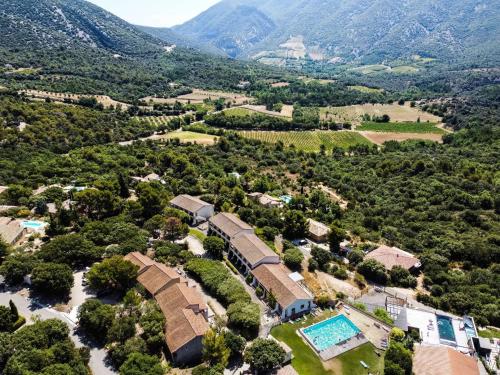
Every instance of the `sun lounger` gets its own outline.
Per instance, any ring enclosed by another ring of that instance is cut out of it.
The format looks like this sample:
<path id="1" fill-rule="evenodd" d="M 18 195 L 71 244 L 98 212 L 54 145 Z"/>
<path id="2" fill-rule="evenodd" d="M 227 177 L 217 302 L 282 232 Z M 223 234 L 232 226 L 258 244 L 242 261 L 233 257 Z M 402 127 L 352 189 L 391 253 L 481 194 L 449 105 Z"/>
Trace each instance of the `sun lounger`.
<path id="1" fill-rule="evenodd" d="M 369 367 L 364 361 L 360 361 L 360 364 L 366 369 L 370 368 Z"/>

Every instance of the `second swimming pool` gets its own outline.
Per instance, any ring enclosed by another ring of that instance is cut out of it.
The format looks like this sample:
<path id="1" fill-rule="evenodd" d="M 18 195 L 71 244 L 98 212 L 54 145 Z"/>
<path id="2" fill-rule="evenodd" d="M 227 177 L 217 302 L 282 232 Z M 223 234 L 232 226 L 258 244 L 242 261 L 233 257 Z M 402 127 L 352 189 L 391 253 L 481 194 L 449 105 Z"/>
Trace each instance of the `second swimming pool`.
<path id="1" fill-rule="evenodd" d="M 339 315 L 302 329 L 301 331 L 310 343 L 315 347 L 317 351 L 321 351 L 348 339 L 356 335 L 361 332 L 345 315 Z"/>
<path id="2" fill-rule="evenodd" d="M 436 318 L 437 320 L 439 335 L 441 340 L 447 340 L 445 341 L 455 342 L 456 340 L 454 332 L 453 325 L 451 319 L 445 316 L 438 315 Z"/>

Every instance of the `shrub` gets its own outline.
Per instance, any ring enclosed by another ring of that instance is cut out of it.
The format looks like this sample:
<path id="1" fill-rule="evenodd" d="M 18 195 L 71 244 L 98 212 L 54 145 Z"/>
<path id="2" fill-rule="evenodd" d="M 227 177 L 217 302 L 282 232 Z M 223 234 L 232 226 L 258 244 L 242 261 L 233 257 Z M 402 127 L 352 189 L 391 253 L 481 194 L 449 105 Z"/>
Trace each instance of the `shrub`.
<path id="1" fill-rule="evenodd" d="M 393 324 L 393 320 L 389 315 L 385 309 L 381 308 L 376 308 L 374 311 L 374 315 L 380 319 L 381 320 L 388 324 Z"/>
<path id="2" fill-rule="evenodd" d="M 229 270 L 220 262 L 212 260 L 196 258 L 191 260 L 185 265 L 185 269 L 203 284 L 209 293 L 219 300 L 227 308 L 229 325 L 243 334 L 247 337 L 253 336 L 258 329 L 260 322 L 260 312 L 259 308 L 256 304 L 251 302 L 251 298 L 241 283 L 231 275 Z"/>
<path id="3" fill-rule="evenodd" d="M 252 344 L 245 352 L 245 362 L 249 363 L 253 369 L 259 372 L 264 372 L 269 371 L 281 365 L 285 358 L 285 352 L 278 343 L 273 340 L 258 338 Z"/>
<path id="4" fill-rule="evenodd" d="M 233 328 L 239 332 L 244 336 L 248 338 L 254 337 L 258 332 L 260 323 L 260 310 L 258 305 L 254 303 L 242 302 L 238 302 L 230 305 L 227 311 L 228 319 L 228 325 Z"/>
<path id="5" fill-rule="evenodd" d="M 348 274 L 346 270 L 341 268 L 340 268 L 336 271 L 335 271 L 333 275 L 337 278 L 342 280 L 346 280 L 348 278 Z"/>
<path id="6" fill-rule="evenodd" d="M 204 249 L 212 256 L 216 259 L 222 259 L 223 253 L 225 247 L 225 243 L 224 242 L 221 238 L 214 236 L 209 236 L 204 239 L 203 244 Z"/>
<path id="7" fill-rule="evenodd" d="M 74 283 L 73 273 L 70 267 L 65 264 L 49 263 L 41 263 L 33 269 L 31 276 L 32 286 L 35 291 L 39 293 L 60 296 L 67 296 L 69 293 Z"/>
<path id="8" fill-rule="evenodd" d="M 284 262 L 286 266 L 293 270 L 299 270 L 301 269 L 302 261 L 304 260 L 304 256 L 302 252 L 297 248 L 293 247 L 288 249 L 285 252 L 284 258 Z"/>
<path id="9" fill-rule="evenodd" d="M 387 275 L 385 271 L 385 267 L 377 261 L 372 259 L 364 260 L 364 261 L 358 265 L 358 272 L 364 276 L 368 279 L 381 284 L 386 284 L 387 280 Z"/>

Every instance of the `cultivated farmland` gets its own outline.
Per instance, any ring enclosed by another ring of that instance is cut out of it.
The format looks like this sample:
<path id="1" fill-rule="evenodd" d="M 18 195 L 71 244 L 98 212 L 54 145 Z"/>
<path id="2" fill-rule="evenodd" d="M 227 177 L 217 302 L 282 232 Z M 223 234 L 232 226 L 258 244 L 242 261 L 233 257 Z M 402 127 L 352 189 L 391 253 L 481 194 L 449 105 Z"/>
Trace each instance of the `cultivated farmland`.
<path id="1" fill-rule="evenodd" d="M 194 89 L 192 93 L 183 95 L 173 98 L 167 98 L 147 97 L 140 99 L 146 102 L 149 102 L 161 104 L 173 104 L 176 102 L 180 102 L 185 104 L 189 103 L 194 104 L 198 104 L 202 103 L 206 100 L 212 100 L 223 99 L 227 102 L 231 103 L 234 105 L 241 105 L 247 103 L 249 103 L 252 99 L 241 94 L 236 93 L 213 91 L 209 91 Z"/>
<path id="2" fill-rule="evenodd" d="M 333 132 L 335 131 L 295 131 L 285 132 L 263 131 L 242 131 L 238 133 L 244 137 L 258 140 L 269 143 L 276 143 L 280 140 L 286 146 L 294 145 L 298 150 L 302 150 L 308 152 L 316 152 L 320 150 L 321 145 L 325 146 L 327 150 L 331 151 L 335 147 L 340 147 L 346 149 L 350 146 L 359 145 L 371 145 L 371 142 L 360 134 L 355 132 L 343 131 Z"/>
<path id="3" fill-rule="evenodd" d="M 373 116 L 381 116 L 385 114 L 389 115 L 392 122 L 415 122 L 420 118 L 421 122 L 441 123 L 442 119 L 439 117 L 426 112 L 424 112 L 417 108 L 412 107 L 407 102 L 405 105 L 391 104 L 368 104 L 339 107 L 331 107 L 321 108 L 321 119 L 333 121 L 341 123 L 350 123 L 354 125 L 360 125 L 362 121 L 362 116 L 366 114 Z"/>
<path id="4" fill-rule="evenodd" d="M 426 133 L 443 134 L 445 131 L 437 127 L 435 123 L 420 122 L 391 122 L 387 123 L 367 122 L 363 122 L 362 125 L 357 127 L 356 130 L 363 131 L 385 132 L 406 133 Z"/>
<path id="5" fill-rule="evenodd" d="M 139 121 L 145 122 L 152 125 L 158 126 L 166 124 L 171 120 L 175 118 L 180 116 L 169 116 L 163 115 L 165 116 L 151 116 L 137 117 L 135 118 Z"/>

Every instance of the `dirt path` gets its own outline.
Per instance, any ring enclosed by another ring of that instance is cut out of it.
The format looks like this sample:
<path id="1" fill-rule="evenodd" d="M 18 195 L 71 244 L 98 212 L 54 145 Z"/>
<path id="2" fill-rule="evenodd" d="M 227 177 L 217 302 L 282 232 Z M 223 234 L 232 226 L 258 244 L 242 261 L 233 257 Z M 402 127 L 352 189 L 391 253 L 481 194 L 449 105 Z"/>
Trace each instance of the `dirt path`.
<path id="1" fill-rule="evenodd" d="M 321 190 L 326 193 L 336 202 L 337 202 L 342 209 L 347 209 L 348 201 L 347 201 L 340 196 L 337 192 L 331 189 L 326 186 L 321 184 L 322 185 L 319 185 L 320 190 Z"/>

